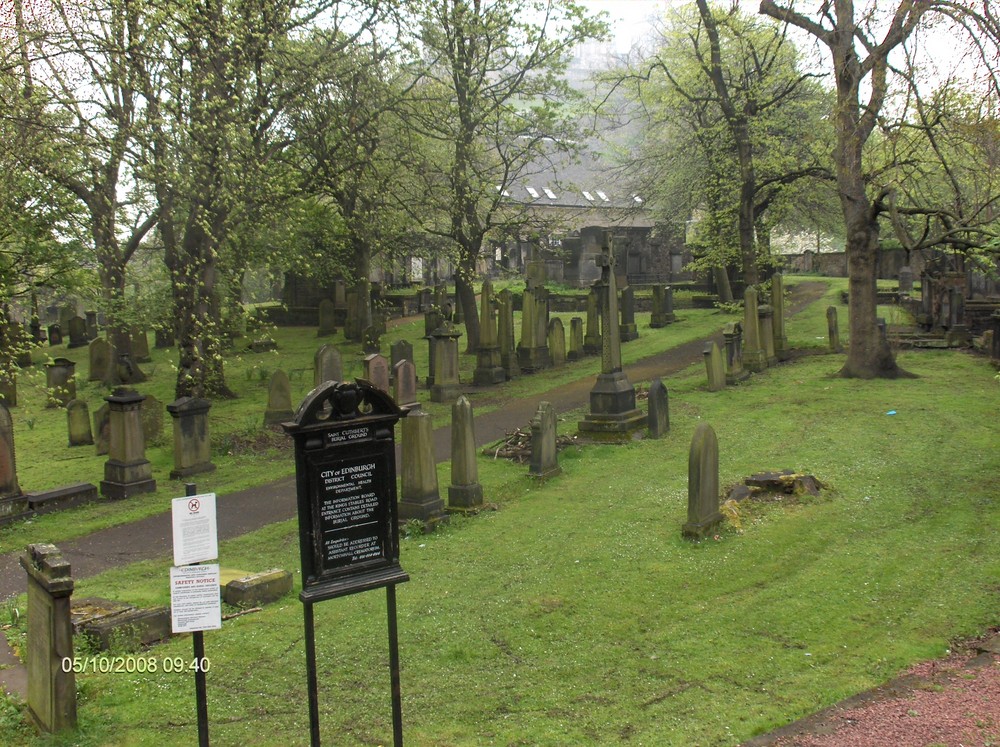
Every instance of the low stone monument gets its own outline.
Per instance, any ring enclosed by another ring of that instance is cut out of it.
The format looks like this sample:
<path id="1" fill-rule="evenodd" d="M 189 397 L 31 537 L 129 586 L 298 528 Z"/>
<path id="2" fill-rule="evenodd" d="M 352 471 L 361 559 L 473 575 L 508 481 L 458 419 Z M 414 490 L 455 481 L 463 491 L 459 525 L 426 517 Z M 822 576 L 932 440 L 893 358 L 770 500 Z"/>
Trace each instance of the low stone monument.
<path id="1" fill-rule="evenodd" d="M 317 336 L 322 337 L 334 335 L 336 332 L 336 308 L 334 302 L 328 299 L 324 299 L 320 301 L 318 309 L 318 327 Z"/>
<path id="2" fill-rule="evenodd" d="M 535 415 L 531 421 L 531 454 L 528 474 L 533 477 L 546 478 L 558 475 L 561 471 L 557 457 L 557 420 L 555 411 L 551 403 L 542 401 L 539 405 Z"/>
<path id="3" fill-rule="evenodd" d="M 659 378 L 655 378 L 651 381 L 648 396 L 648 426 L 650 438 L 663 438 L 669 431 L 669 405 L 668 392 L 666 387 Z"/>
<path id="4" fill-rule="evenodd" d="M 416 368 L 412 361 L 404 359 L 396 363 L 393 370 L 392 383 L 392 396 L 398 406 L 403 409 L 411 410 L 420 408 L 417 396 L 417 383 Z"/>
<path id="5" fill-rule="evenodd" d="M 110 433 L 109 458 L 105 464 L 105 478 L 100 484 L 101 495 L 116 500 L 156 490 L 156 483 L 152 476 L 151 464 L 145 457 L 145 447 L 142 426 L 142 405 L 146 397 L 132 390 L 120 388 L 105 399 L 109 407 Z"/>
<path id="6" fill-rule="evenodd" d="M 498 343 L 500 351 L 500 365 L 504 370 L 506 379 L 510 380 L 521 374 L 518 362 L 515 341 L 514 314 L 514 304 L 513 295 L 510 290 L 506 289 L 498 293 Z"/>
<path id="7" fill-rule="evenodd" d="M 86 321 L 82 317 L 74 316 L 68 322 L 69 342 L 67 346 L 70 349 L 86 346 L 89 341 L 87 330 Z"/>
<path id="8" fill-rule="evenodd" d="M 146 363 L 151 362 L 151 358 L 147 332 L 143 329 L 136 328 L 131 331 L 131 341 L 132 353 L 131 358 L 137 363 Z"/>
<path id="9" fill-rule="evenodd" d="M 447 520 L 444 503 L 440 496 L 433 447 L 433 427 L 431 415 L 423 412 L 411 412 L 402 422 L 402 446 L 401 495 L 398 505 L 398 519 L 401 526 L 412 520 L 420 521 L 427 532 L 439 523 Z"/>
<path id="10" fill-rule="evenodd" d="M 783 274 L 775 273 L 771 280 L 771 304 L 773 315 L 771 321 L 773 342 L 775 354 L 779 361 L 787 360 L 791 352 L 788 348 L 788 342 L 785 330 L 785 304 Z"/>
<path id="11" fill-rule="evenodd" d="M 689 454 L 688 483 L 688 521 L 683 525 L 682 534 L 686 537 L 701 539 L 713 530 L 723 520 L 719 508 L 719 489 L 718 444 L 715 432 L 709 424 L 702 422 L 697 425 L 693 436 Z"/>
<path id="12" fill-rule="evenodd" d="M 93 435 L 95 440 L 96 452 L 98 456 L 108 454 L 110 446 L 110 408 L 106 401 L 102 406 L 95 411 L 93 415 Z"/>
<path id="13" fill-rule="evenodd" d="M 66 404 L 68 431 L 68 446 L 71 447 L 94 444 L 88 407 L 85 401 L 74 399 Z"/>
<path id="14" fill-rule="evenodd" d="M 551 363 L 553 367 L 561 367 L 565 365 L 567 357 L 565 329 L 561 320 L 557 317 L 551 319 L 549 323 L 547 338 L 547 342 L 549 350 Z"/>
<path id="15" fill-rule="evenodd" d="M 844 352 L 840 340 L 837 308 L 834 306 L 829 306 L 826 312 L 828 327 L 828 347 L 830 352 L 837 353 Z"/>
<path id="16" fill-rule="evenodd" d="M 461 384 L 459 379 L 458 338 L 462 335 L 461 331 L 447 321 L 431 333 L 433 352 L 432 360 L 433 364 L 433 383 L 430 387 L 430 397 L 432 402 L 442 403 L 454 401 L 461 393 Z"/>
<path id="17" fill-rule="evenodd" d="M 147 447 L 156 442 L 162 437 L 164 422 L 164 404 L 153 395 L 146 395 L 141 412 L 141 418 L 144 440 Z"/>
<path id="18" fill-rule="evenodd" d="M 165 406 L 172 419 L 173 425 L 173 444 L 174 468 L 170 473 L 170 478 L 175 480 L 186 479 L 194 475 L 213 471 L 217 468 L 211 461 L 211 449 L 208 414 L 212 403 L 204 399 L 183 397 Z"/>
<path id="19" fill-rule="evenodd" d="M 341 355 L 338 349 L 332 345 L 323 345 L 317 351 L 314 356 L 314 388 L 327 381 L 341 381 L 343 377 Z"/>
<path id="20" fill-rule="evenodd" d="M 715 392 L 724 389 L 726 384 L 726 377 L 721 354 L 717 345 L 714 341 L 706 342 L 703 352 L 705 363 L 708 382 L 708 391 Z"/>
<path id="21" fill-rule="evenodd" d="M 13 422 L 8 408 L 0 402 L 0 500 L 20 497 L 22 492 L 18 482 L 16 470 L 16 460 L 14 444 Z M 0 515 L 7 513 L 0 507 Z"/>
<path id="22" fill-rule="evenodd" d="M 364 378 L 374 385 L 378 389 L 388 394 L 390 393 L 390 381 L 388 361 L 384 356 L 376 353 L 366 356 L 363 361 Z"/>
<path id="23" fill-rule="evenodd" d="M 483 506 L 483 489 L 478 480 L 478 466 L 476 460 L 476 448 L 473 423 L 474 419 L 472 405 L 464 395 L 458 398 L 452 407 L 451 438 L 451 484 L 448 489 L 448 509 L 473 509 Z"/>
<path id="24" fill-rule="evenodd" d="M 600 354 L 602 350 L 600 311 L 600 291 L 595 283 L 588 294 L 587 303 L 586 332 L 584 338 L 584 353 L 588 355 Z"/>
<path id="25" fill-rule="evenodd" d="M 413 345 L 407 340 L 397 340 L 390 345 L 390 372 L 394 373 L 396 365 L 403 360 L 407 360 L 415 364 Z"/>
<path id="26" fill-rule="evenodd" d="M 53 324 L 48 326 L 47 331 L 48 341 L 50 346 L 55 346 L 63 344 L 62 327 L 58 324 Z"/>
<path id="27" fill-rule="evenodd" d="M 88 376 L 88 381 L 107 381 L 113 353 L 112 347 L 109 342 L 102 338 L 97 338 L 90 342 L 89 347 L 89 358 L 90 368 Z"/>
<path id="28" fill-rule="evenodd" d="M 773 311 L 770 306 L 765 304 L 758 307 L 758 313 L 759 327 L 761 335 L 761 346 L 768 366 L 774 366 L 777 362 L 777 358 L 775 352 L 773 333 Z"/>
<path id="29" fill-rule="evenodd" d="M 551 366 L 550 354 L 547 342 L 548 320 L 548 295 L 544 286 L 532 284 L 529 278 L 529 284 L 522 295 L 521 337 L 517 347 L 517 357 L 520 370 L 526 373 L 531 373 L 543 370 Z"/>
<path id="30" fill-rule="evenodd" d="M 280 369 L 275 371 L 270 380 L 268 390 L 268 400 L 264 416 L 264 426 L 275 425 L 291 419 L 294 415 L 291 401 L 290 384 L 287 374 Z"/>

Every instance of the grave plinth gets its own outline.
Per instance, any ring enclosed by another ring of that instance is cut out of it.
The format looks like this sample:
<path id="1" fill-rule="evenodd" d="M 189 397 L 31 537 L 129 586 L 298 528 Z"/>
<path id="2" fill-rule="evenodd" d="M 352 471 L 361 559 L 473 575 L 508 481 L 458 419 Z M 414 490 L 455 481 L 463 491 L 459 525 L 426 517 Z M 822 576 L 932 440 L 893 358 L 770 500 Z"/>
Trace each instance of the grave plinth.
<path id="1" fill-rule="evenodd" d="M 433 383 L 430 387 L 430 398 L 432 402 L 442 403 L 451 402 L 461 394 L 461 386 L 459 378 L 458 339 L 463 333 L 449 322 L 446 322 L 431 333 L 431 343 L 434 351 L 433 358 Z"/>
<path id="2" fill-rule="evenodd" d="M 208 413 L 212 405 L 210 401 L 197 398 L 183 397 L 165 406 L 173 421 L 173 442 L 174 468 L 170 473 L 170 479 L 185 479 L 194 475 L 213 471 L 217 468 L 211 461 L 211 448 L 208 423 Z"/>
<path id="3" fill-rule="evenodd" d="M 110 396 L 104 398 L 109 407 L 110 435 L 109 458 L 105 465 L 105 478 L 100 484 L 101 495 L 116 500 L 156 490 L 156 483 L 152 476 L 151 464 L 145 457 L 145 448 L 141 414 L 144 396 L 132 390 L 119 388 Z"/>

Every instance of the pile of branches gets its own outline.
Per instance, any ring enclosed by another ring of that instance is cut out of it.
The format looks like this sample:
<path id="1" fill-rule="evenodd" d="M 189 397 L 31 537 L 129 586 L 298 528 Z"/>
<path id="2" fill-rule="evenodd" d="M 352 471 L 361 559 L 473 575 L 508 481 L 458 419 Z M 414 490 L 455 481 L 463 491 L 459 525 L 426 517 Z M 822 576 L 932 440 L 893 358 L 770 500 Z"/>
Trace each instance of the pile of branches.
<path id="1" fill-rule="evenodd" d="M 531 457 L 531 443 L 532 437 L 530 427 L 523 427 L 507 433 L 505 438 L 499 442 L 484 448 L 482 453 L 495 459 L 500 458 L 508 459 L 518 464 L 524 464 L 529 462 Z M 576 443 L 576 436 L 557 435 L 556 440 L 557 452 Z"/>

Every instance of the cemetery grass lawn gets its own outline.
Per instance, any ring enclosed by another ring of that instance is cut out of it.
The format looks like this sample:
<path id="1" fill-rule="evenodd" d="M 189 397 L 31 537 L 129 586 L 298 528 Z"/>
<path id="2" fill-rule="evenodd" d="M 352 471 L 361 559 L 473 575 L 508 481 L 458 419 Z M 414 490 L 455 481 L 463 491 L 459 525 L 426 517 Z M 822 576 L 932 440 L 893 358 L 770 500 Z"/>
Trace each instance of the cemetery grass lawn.
<path id="1" fill-rule="evenodd" d="M 842 356 L 814 356 L 772 369 L 714 395 L 705 391 L 701 364 L 669 378 L 672 430 L 666 438 L 623 446 L 573 446 L 559 455 L 563 474 L 540 484 L 526 477 L 526 468 L 480 456 L 480 479 L 497 509 L 403 541 L 401 563 L 413 579 L 398 589 L 405 736 L 408 745 L 577 745 L 581 744 L 734 745 L 885 681 L 915 661 L 943 656 L 951 642 L 999 624 L 1000 514 L 994 479 L 1000 467 L 993 410 L 1000 386 L 984 360 L 954 351 L 901 353 L 900 363 L 920 379 L 864 382 L 835 378 Z M 225 622 L 221 631 L 207 633 L 209 708 L 214 745 L 286 745 L 308 743 L 301 607 L 294 593 L 260 611 Z M 322 733 L 330 745 L 374 745 L 391 743 L 384 595 L 374 591 L 316 606 Z M 63 745 L 190 745 L 197 741 L 191 677 L 161 674 L 79 676 L 81 730 Z M 790 468 L 814 474 L 827 486 L 821 498 L 739 504 L 740 531 L 731 524 L 700 544 L 680 538 L 686 515 L 687 455 L 693 429 L 701 420 L 714 425 L 720 445 L 720 485 L 727 486 L 758 470 Z M 284 522 L 221 545 L 222 565 L 252 570 L 299 567 L 295 522 Z M 167 561 L 143 563 L 79 581 L 76 592 L 150 604 L 167 602 Z M 151 648 L 143 657 L 190 656 L 191 643 L 186 637 Z M 0 712 L 0 744 L 35 743 Z M 441 490 L 448 485 L 447 465 L 439 466 Z"/>

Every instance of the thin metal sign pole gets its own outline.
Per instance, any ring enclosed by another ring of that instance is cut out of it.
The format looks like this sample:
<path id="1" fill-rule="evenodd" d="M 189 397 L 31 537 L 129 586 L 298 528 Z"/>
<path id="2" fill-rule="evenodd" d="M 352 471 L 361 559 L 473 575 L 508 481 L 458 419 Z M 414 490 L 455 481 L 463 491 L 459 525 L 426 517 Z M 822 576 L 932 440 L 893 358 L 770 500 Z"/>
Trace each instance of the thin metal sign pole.
<path id="1" fill-rule="evenodd" d="M 390 584 L 386 586 L 387 604 L 387 610 L 392 698 L 394 747 L 403 747 L 403 735 L 399 657 L 398 648 L 395 584 Z"/>
<path id="2" fill-rule="evenodd" d="M 203 631 L 192 632 L 195 674 L 196 705 L 198 726 L 199 747 L 209 747 L 209 738 L 206 679 L 203 664 L 205 660 L 205 655 Z M 197 495 L 196 483 L 185 483 L 186 497 Z"/>
<path id="3" fill-rule="evenodd" d="M 319 711 L 318 704 L 318 682 L 315 655 L 315 641 L 313 611 L 313 604 L 309 602 L 303 602 L 304 612 L 305 639 L 307 663 L 307 677 L 310 725 L 310 741 L 311 747 L 320 747 Z"/>

